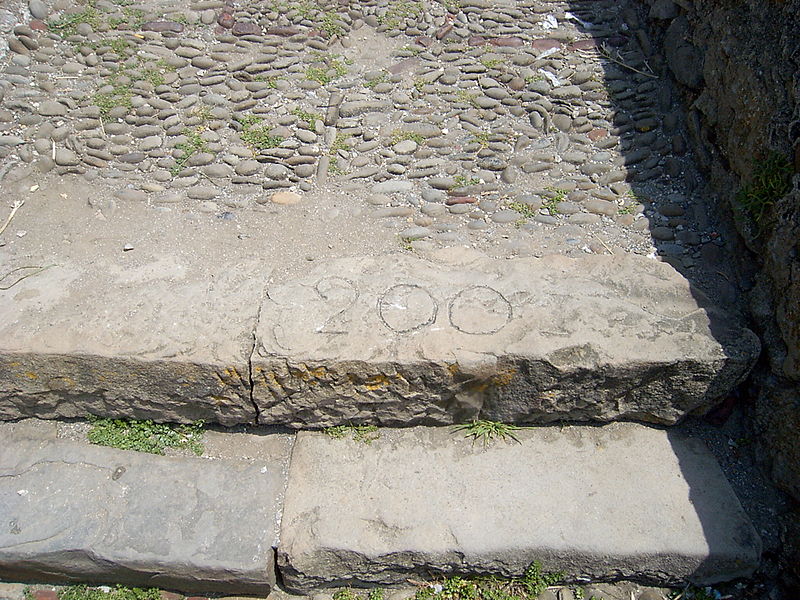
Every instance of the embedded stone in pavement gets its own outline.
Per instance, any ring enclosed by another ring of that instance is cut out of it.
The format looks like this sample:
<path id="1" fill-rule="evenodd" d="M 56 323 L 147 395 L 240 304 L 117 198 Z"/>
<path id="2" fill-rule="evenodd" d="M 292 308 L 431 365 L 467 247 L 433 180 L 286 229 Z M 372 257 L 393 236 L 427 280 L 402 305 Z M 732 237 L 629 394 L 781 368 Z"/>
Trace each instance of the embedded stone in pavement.
<path id="1" fill-rule="evenodd" d="M 0 531 L 0 577 L 9 580 L 36 580 L 112 582 L 129 585 L 153 586 L 190 592 L 267 595 L 275 582 L 274 551 L 290 443 L 276 445 L 274 458 L 251 461 L 164 457 L 68 442 L 36 441 L 20 436 L 0 446 L 0 499 L 4 524 Z"/>
<path id="2" fill-rule="evenodd" d="M 443 424 L 480 418 L 519 423 L 540 423 L 561 420 L 636 420 L 668 424 L 710 408 L 747 375 L 760 350 L 756 336 L 716 309 L 667 264 L 634 256 L 497 260 L 465 251 L 439 254 L 439 264 L 410 256 L 347 258 L 324 262 L 301 277 L 268 286 L 259 321 L 252 365 L 253 396 L 261 423 L 307 427 L 366 422 L 388 425 Z"/>
<path id="3" fill-rule="evenodd" d="M 545 571 L 565 571 L 567 581 L 629 578 L 659 584 L 708 584 L 750 574 L 758 565 L 762 544 L 709 451 L 701 442 L 683 438 L 677 433 L 626 423 L 616 423 L 601 427 L 536 428 L 514 432 L 519 442 L 496 439 L 485 446 L 449 429 L 382 430 L 379 438 L 368 444 L 311 432 L 300 432 L 293 451 L 277 558 L 284 584 L 292 592 L 308 593 L 316 587 L 405 583 L 408 578 L 469 573 L 520 576 L 533 561 L 540 561 Z"/>

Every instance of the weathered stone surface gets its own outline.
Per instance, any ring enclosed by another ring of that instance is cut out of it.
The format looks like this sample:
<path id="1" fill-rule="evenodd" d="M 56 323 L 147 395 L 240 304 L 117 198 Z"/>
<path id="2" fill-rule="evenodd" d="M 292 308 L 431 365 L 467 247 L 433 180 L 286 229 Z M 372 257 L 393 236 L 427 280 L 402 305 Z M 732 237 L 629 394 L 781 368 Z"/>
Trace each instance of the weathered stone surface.
<path id="1" fill-rule="evenodd" d="M 340 259 L 318 266 L 304 278 L 270 286 L 262 308 L 253 360 L 253 398 L 260 408 L 260 422 L 314 427 L 362 421 L 387 425 L 449 423 L 478 417 L 509 422 L 548 422 L 561 419 L 606 421 L 624 418 L 672 424 L 691 412 L 703 412 L 745 377 L 760 349 L 754 334 L 711 307 L 701 308 L 685 280 L 665 264 L 638 257 L 594 257 L 578 260 L 553 256 L 546 259 L 493 260 L 461 251 L 446 265 L 409 257 Z"/>
<path id="2" fill-rule="evenodd" d="M 28 416 L 47 418 L 84 416 L 89 413 L 112 417 L 145 418 L 183 422 L 199 419 L 227 424 L 252 422 L 256 415 L 249 397 L 248 362 L 262 282 L 252 276 L 262 268 L 254 263 L 240 265 L 234 271 L 221 264 L 213 267 L 184 254 L 152 253 L 142 247 L 138 256 L 121 265 L 114 256 L 96 259 L 94 266 L 59 257 L 59 264 L 28 279 L 23 298 L 11 291 L 0 293 L 0 419 L 12 419 Z"/>
<path id="3" fill-rule="evenodd" d="M 368 444 L 301 431 L 294 446 L 277 559 L 285 585 L 292 591 L 307 592 L 316 586 L 402 583 L 415 574 L 488 573 L 519 576 L 533 560 L 540 560 L 546 570 L 564 570 L 570 578 L 630 578 L 659 583 L 711 583 L 751 573 L 759 563 L 761 542 L 712 456 L 702 443 L 682 438 L 676 433 L 622 422 L 600 427 L 538 428 L 516 432 L 519 442 L 495 440 L 486 447 L 448 429 L 381 430 L 381 438 Z"/>
<path id="4" fill-rule="evenodd" d="M 164 457 L 67 442 L 6 438 L 0 449 L 0 496 L 4 525 L 0 532 L 0 576 L 14 581 L 27 578 L 82 581 L 116 582 L 130 585 L 157 586 L 189 592 L 218 592 L 267 595 L 275 581 L 273 545 L 276 537 L 290 444 L 286 443 L 272 460 L 243 461 Z"/>

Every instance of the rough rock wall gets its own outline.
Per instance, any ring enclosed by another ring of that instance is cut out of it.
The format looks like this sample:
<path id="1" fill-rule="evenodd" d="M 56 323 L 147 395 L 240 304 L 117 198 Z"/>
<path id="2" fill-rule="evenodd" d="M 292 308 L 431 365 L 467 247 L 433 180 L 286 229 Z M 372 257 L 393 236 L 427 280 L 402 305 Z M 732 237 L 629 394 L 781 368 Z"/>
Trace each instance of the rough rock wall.
<path id="1" fill-rule="evenodd" d="M 764 344 L 765 354 L 762 367 L 753 378 L 759 393 L 754 407 L 754 436 L 776 483 L 800 502 L 800 290 L 800 0 L 642 0 L 641 8 L 653 27 L 656 52 L 683 91 L 687 120 L 698 162 L 705 171 L 718 198 L 719 213 L 733 223 L 741 238 L 741 250 L 736 253 L 745 289 L 749 288 L 750 314 Z M 777 154 L 789 163 L 790 190 L 766 208 L 764 216 L 756 222 L 736 194 L 751 181 L 766 159 Z M 788 556 L 800 557 L 800 541 L 796 541 Z M 794 560 L 794 575 L 800 582 L 800 560 Z"/>

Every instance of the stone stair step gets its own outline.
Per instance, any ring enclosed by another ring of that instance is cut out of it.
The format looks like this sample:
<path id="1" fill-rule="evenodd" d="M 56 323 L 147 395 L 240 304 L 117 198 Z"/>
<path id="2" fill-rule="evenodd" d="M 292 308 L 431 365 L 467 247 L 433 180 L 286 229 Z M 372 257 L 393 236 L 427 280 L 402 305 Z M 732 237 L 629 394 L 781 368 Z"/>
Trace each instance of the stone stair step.
<path id="1" fill-rule="evenodd" d="M 275 583 L 275 546 L 285 481 L 285 470 L 291 446 L 289 437 L 275 446 L 270 460 L 213 460 L 159 456 L 65 441 L 58 441 L 8 434 L 0 447 L 0 578 L 10 580 L 98 582 L 175 589 L 186 592 L 267 595 Z"/>
<path id="2" fill-rule="evenodd" d="M 604 426 L 539 427 L 514 432 L 519 441 L 496 439 L 485 446 L 447 428 L 411 428 L 380 431 L 380 438 L 368 444 L 312 432 L 299 432 L 293 451 L 277 558 L 284 585 L 291 591 L 306 593 L 320 586 L 399 584 L 428 575 L 469 574 L 520 576 L 535 559 L 548 571 L 565 571 L 570 579 L 612 580 L 628 578 L 658 584 L 709 584 L 751 574 L 759 562 L 761 542 L 708 449 L 701 443 L 672 432 L 629 423 L 615 423 Z"/>
<path id="3" fill-rule="evenodd" d="M 280 424 L 303 429 L 364 421 L 393 426 L 448 424 L 478 417 L 515 423 L 628 419 L 668 424 L 707 409 L 746 377 L 760 349 L 755 335 L 715 308 L 668 265 L 635 255 L 501 260 L 463 249 L 441 251 L 428 260 L 403 253 L 323 261 L 303 274 L 268 284 L 269 267 L 237 254 L 235 270 L 193 259 L 190 248 L 170 249 L 122 269 L 111 256 L 88 263 L 64 261 L 32 278 L 25 296 L 0 293 L 0 419 L 81 417 L 89 413 L 110 417 L 185 422 L 198 419 L 230 426 L 240 423 Z"/>
<path id="4" fill-rule="evenodd" d="M 260 421 L 302 428 L 366 422 L 394 426 L 444 424 L 479 418 L 515 423 L 545 423 L 559 420 L 602 421 L 625 419 L 671 424 L 691 413 L 703 413 L 745 378 L 760 351 L 757 336 L 717 309 L 669 265 L 638 256 L 598 256 L 579 259 L 551 256 L 540 259 L 497 260 L 461 249 L 442 253 L 437 263 L 406 255 L 350 258 L 329 261 L 290 281 L 269 286 L 257 328 L 255 353 L 251 361 L 254 401 L 260 408 Z"/>

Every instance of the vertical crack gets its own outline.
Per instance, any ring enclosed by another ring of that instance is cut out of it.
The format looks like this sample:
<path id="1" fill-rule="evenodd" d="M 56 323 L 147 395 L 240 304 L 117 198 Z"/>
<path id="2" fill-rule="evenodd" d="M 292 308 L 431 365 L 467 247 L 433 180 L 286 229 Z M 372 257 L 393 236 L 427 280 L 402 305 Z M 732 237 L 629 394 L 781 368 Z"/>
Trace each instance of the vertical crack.
<path id="1" fill-rule="evenodd" d="M 248 359 L 249 400 L 253 407 L 255 416 L 253 425 L 259 425 L 260 421 L 261 411 L 255 399 L 255 387 L 254 368 L 253 361 L 257 346 L 257 336 L 264 302 L 267 296 L 267 290 L 266 285 L 260 297 L 255 321 L 251 333 L 252 343 Z"/>

